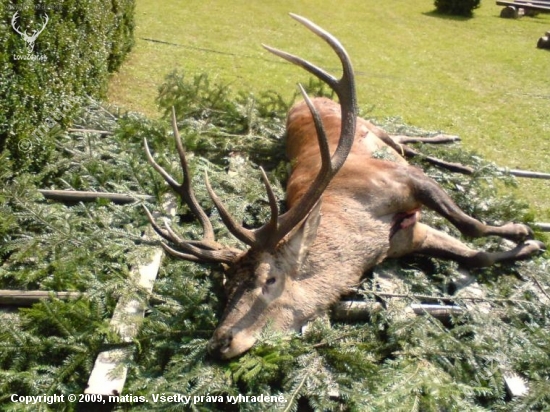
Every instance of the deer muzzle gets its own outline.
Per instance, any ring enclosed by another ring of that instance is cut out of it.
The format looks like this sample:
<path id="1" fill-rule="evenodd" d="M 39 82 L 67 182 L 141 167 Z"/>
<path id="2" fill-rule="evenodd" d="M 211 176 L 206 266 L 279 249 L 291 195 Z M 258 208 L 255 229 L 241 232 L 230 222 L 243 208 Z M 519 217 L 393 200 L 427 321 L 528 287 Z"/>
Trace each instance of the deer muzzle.
<path id="1" fill-rule="evenodd" d="M 213 358 L 220 359 L 229 359 L 240 355 L 250 349 L 256 341 L 256 339 L 245 331 L 221 330 L 217 329 L 208 344 L 208 352 Z"/>

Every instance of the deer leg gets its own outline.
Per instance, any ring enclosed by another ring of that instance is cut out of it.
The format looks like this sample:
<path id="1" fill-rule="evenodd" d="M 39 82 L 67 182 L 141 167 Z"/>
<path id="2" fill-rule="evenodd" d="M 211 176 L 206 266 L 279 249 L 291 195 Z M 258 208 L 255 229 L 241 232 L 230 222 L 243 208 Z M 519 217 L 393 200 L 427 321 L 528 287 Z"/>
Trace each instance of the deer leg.
<path id="1" fill-rule="evenodd" d="M 459 240 L 452 237 L 440 231 L 418 222 L 412 226 L 397 232 L 391 239 L 388 257 L 398 257 L 412 253 L 418 253 L 439 258 L 454 260 L 468 267 L 486 267 L 502 261 L 514 261 L 529 258 L 534 254 L 544 250 L 544 243 L 534 240 L 528 240 L 507 251 L 499 252 L 488 252 L 472 249 Z"/>
<path id="2" fill-rule="evenodd" d="M 420 169 L 410 166 L 408 168 L 409 176 L 415 198 L 424 205 L 445 217 L 465 235 L 472 237 L 477 237 L 495 235 L 515 241 L 520 242 L 533 237 L 533 231 L 527 226 L 523 224 L 511 223 L 504 224 L 503 226 L 493 226 L 487 225 L 469 216 L 461 210 L 437 183 L 427 176 Z"/>

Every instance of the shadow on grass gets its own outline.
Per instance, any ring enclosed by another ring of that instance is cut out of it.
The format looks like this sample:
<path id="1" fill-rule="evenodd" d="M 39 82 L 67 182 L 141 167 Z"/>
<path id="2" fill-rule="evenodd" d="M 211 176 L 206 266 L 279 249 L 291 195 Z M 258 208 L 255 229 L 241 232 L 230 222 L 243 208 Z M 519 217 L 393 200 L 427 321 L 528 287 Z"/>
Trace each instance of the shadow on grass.
<path id="1" fill-rule="evenodd" d="M 436 11 L 436 10 L 432 10 L 434 11 L 426 12 L 421 13 L 426 16 L 431 17 L 439 18 L 444 20 L 463 21 L 467 21 L 473 18 L 474 16 L 473 14 L 469 16 L 461 16 L 445 14 Z"/>

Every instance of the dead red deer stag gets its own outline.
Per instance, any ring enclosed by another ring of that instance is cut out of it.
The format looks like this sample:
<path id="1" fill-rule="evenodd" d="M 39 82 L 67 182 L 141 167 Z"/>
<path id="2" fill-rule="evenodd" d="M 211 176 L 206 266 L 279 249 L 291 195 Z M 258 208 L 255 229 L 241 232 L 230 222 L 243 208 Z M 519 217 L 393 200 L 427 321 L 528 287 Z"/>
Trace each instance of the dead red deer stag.
<path id="1" fill-rule="evenodd" d="M 225 247 L 215 241 L 211 223 L 194 196 L 186 158 L 173 113 L 172 120 L 176 145 L 183 171 L 183 183 L 179 183 L 155 162 L 145 142 L 148 160 L 199 219 L 204 231 L 203 240 L 183 240 L 167 225 L 162 229 L 147 213 L 156 232 L 174 246 L 163 245 L 166 251 L 178 258 L 192 261 L 224 263 L 227 268 L 225 288 L 228 300 L 223 316 L 209 343 L 209 351 L 214 357 L 231 358 L 249 350 L 267 323 L 280 330 L 298 330 L 359 283 L 364 272 L 389 257 L 398 257 L 415 252 L 454 260 L 469 266 L 487 266 L 499 261 L 527 258 L 545 247 L 541 242 L 527 239 L 533 236 L 530 228 L 522 224 L 509 223 L 499 227 L 485 225 L 462 212 L 442 189 L 419 169 L 407 164 L 398 145 L 385 133 L 357 116 L 354 76 L 348 55 L 337 39 L 305 18 L 291 16 L 327 42 L 341 60 L 344 74 L 340 80 L 303 59 L 266 46 L 267 50 L 305 69 L 329 85 L 337 94 L 340 104 L 327 99 L 309 99 L 302 89 L 304 100 L 290 109 L 287 124 L 287 154 L 293 165 L 287 188 L 288 211 L 280 216 L 276 200 L 266 174 L 262 172 L 271 210 L 271 219 L 263 226 L 252 231 L 237 223 L 213 191 L 206 176 L 207 189 L 225 225 L 234 236 L 251 248 L 245 251 Z M 512 250 L 494 253 L 472 250 L 458 240 L 419 222 L 419 210 L 423 205 L 444 216 L 464 234 L 473 237 L 495 235 L 522 242 Z M 385 160 L 373 157 L 373 151 L 386 150 Z"/>

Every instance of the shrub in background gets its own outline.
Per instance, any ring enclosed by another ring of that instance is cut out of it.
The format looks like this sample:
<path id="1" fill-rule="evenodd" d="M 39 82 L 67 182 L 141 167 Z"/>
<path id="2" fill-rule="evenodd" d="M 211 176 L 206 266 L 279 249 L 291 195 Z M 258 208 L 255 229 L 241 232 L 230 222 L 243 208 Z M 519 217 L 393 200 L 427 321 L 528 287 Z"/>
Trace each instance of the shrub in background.
<path id="1" fill-rule="evenodd" d="M 54 143 L 51 132 L 66 125 L 67 120 L 80 108 L 82 96 L 103 97 L 106 92 L 109 73 L 117 69 L 133 45 L 134 14 L 135 0 L 69 0 L 61 2 L 51 0 L 27 1 L 12 0 L 0 3 L 0 105 L 0 151 L 9 150 L 16 171 L 39 171 L 47 161 Z M 31 52 L 23 36 L 14 30 L 12 23 L 23 33 L 31 34 L 35 30 L 41 29 L 47 17 L 47 24 L 35 40 L 34 48 Z"/>
<path id="2" fill-rule="evenodd" d="M 470 17 L 473 13 L 473 10 L 480 6 L 480 0 L 435 0 L 434 3 L 437 12 L 444 14 Z"/>

